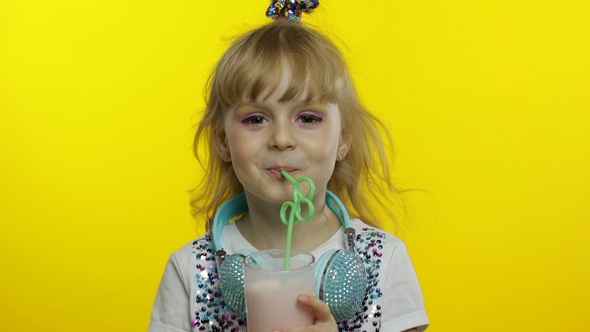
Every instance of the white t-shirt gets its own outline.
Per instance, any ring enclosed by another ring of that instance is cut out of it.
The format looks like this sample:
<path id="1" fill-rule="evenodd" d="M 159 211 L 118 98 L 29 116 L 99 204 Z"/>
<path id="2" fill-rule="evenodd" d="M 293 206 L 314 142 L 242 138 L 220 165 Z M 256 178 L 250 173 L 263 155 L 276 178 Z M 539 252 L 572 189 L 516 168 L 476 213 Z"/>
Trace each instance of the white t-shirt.
<path id="1" fill-rule="evenodd" d="M 247 331 L 245 319 L 239 317 L 230 309 L 226 307 L 218 287 L 219 277 L 217 273 L 214 258 L 214 250 L 209 236 L 205 235 L 172 254 L 169 260 L 159 287 L 152 313 L 149 332 L 229 331 Z M 339 323 L 339 331 L 368 331 L 395 332 L 417 327 L 422 331 L 428 326 L 428 319 L 425 312 L 421 290 L 413 267 L 403 242 L 393 235 L 368 226 L 358 219 L 350 220 L 357 233 L 357 248 L 363 252 L 364 260 L 370 275 L 370 293 L 364 307 L 364 313 L 355 319 Z M 234 223 L 223 228 L 220 243 L 229 255 L 244 249 L 257 251 L 241 234 Z M 344 249 L 344 229 L 342 228 L 327 241 L 311 252 L 317 258 L 331 249 Z"/>

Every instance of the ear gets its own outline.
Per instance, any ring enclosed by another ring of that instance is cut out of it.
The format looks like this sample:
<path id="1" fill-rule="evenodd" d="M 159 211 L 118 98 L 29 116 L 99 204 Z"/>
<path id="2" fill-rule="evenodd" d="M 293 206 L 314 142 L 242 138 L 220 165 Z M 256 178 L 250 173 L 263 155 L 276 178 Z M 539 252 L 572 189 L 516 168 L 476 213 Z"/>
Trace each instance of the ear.
<path id="1" fill-rule="evenodd" d="M 352 136 L 350 132 L 345 129 L 342 129 L 340 140 L 337 153 L 337 160 L 341 161 L 345 157 L 348 152 L 349 151 L 352 140 Z"/>
<path id="2" fill-rule="evenodd" d="M 225 131 L 221 128 L 213 128 L 213 136 L 216 150 L 222 160 L 227 162 L 231 161 L 231 152 L 227 143 Z"/>

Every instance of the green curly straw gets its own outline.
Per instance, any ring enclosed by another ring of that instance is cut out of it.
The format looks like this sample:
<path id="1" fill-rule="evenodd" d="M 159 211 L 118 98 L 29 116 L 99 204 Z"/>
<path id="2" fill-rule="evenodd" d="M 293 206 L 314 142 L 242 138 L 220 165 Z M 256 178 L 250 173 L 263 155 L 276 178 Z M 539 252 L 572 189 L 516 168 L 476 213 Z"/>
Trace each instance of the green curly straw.
<path id="1" fill-rule="evenodd" d="M 289 201 L 284 202 L 281 207 L 280 212 L 281 221 L 288 226 L 286 242 L 286 249 L 284 261 L 284 270 L 288 270 L 290 265 L 290 260 L 293 226 L 299 222 L 305 222 L 311 219 L 314 215 L 315 209 L 312 201 L 315 193 L 315 185 L 311 179 L 306 177 L 302 177 L 297 180 L 290 176 L 288 172 L 284 170 L 281 170 L 281 175 L 293 185 L 293 202 Z M 307 182 L 309 186 L 309 190 L 308 197 L 306 197 L 302 194 L 299 186 L 303 182 Z M 301 216 L 301 205 L 304 204 L 308 206 L 308 212 L 305 217 Z M 290 209 L 290 213 L 287 219 L 287 210 Z"/>

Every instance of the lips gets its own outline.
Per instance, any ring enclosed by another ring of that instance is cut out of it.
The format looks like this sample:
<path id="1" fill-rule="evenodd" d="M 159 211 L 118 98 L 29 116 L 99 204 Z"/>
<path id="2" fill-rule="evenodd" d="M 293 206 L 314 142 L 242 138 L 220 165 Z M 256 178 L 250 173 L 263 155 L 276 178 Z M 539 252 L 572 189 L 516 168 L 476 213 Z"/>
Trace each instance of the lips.
<path id="1" fill-rule="evenodd" d="M 286 166 L 274 166 L 272 167 L 267 169 L 267 170 L 274 178 L 279 179 L 283 179 L 283 177 L 281 173 L 282 170 L 284 170 L 289 173 L 291 173 L 297 171 L 297 169 L 292 167 Z"/>

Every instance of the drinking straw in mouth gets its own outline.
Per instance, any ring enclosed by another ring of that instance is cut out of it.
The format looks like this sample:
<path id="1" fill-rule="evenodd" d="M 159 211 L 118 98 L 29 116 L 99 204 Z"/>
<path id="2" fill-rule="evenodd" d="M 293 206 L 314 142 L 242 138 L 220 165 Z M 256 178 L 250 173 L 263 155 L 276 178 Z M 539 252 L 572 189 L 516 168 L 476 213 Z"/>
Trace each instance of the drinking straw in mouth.
<path id="1" fill-rule="evenodd" d="M 311 179 L 307 177 L 302 177 L 296 180 L 285 170 L 281 170 L 281 175 L 293 185 L 292 196 L 293 194 L 293 201 L 287 201 L 282 204 L 280 211 L 280 216 L 281 220 L 288 228 L 286 242 L 286 249 L 284 261 L 284 270 L 288 270 L 290 265 L 290 259 L 292 239 L 292 234 L 293 226 L 299 222 L 304 222 L 310 220 L 314 215 L 314 206 L 312 201 L 315 193 L 315 185 Z M 306 182 L 309 186 L 309 191 L 306 198 L 301 191 L 300 186 L 302 182 Z M 305 217 L 301 216 L 302 210 L 302 205 L 306 205 L 308 210 Z"/>

